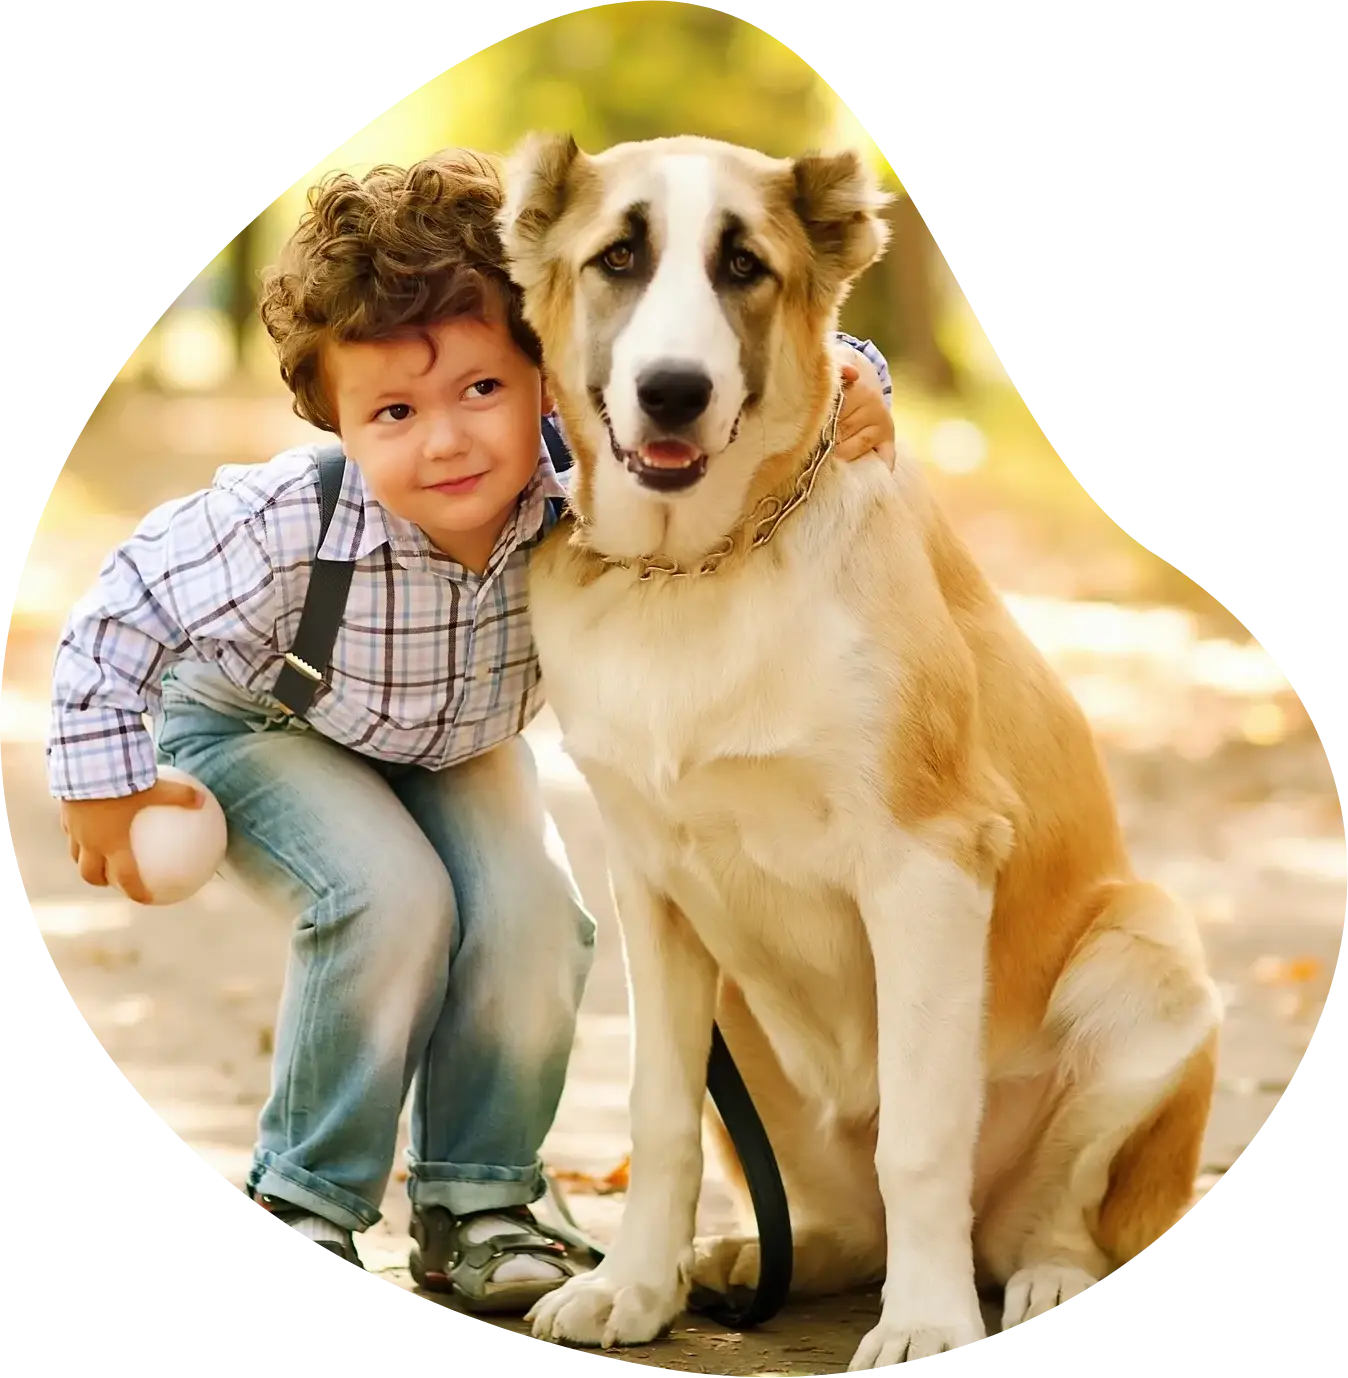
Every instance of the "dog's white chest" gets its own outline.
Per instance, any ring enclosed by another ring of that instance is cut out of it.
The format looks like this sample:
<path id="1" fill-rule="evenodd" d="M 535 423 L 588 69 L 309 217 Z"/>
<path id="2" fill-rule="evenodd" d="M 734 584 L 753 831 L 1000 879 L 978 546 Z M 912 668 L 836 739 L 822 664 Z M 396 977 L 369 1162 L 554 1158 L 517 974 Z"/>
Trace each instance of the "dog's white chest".
<path id="1" fill-rule="evenodd" d="M 875 696 L 863 637 L 847 610 L 788 578 L 771 580 L 766 571 L 725 598 L 713 587 L 652 589 L 653 597 L 610 600 L 602 584 L 554 601 L 543 589 L 535 600 L 536 632 L 547 690 L 563 728 L 566 750 L 600 789 L 627 787 L 666 828 L 672 854 L 694 855 L 696 839 L 733 827 L 746 850 L 766 869 L 803 879 L 841 801 L 855 794 L 858 742 L 868 740 Z"/>
<path id="2" fill-rule="evenodd" d="M 824 909 L 846 909 L 844 874 L 857 829 L 885 812 L 881 800 L 866 800 L 867 754 L 874 742 L 881 692 L 860 627 L 817 586 L 808 591 L 781 568 L 769 569 L 729 591 L 705 586 L 654 591 L 656 597 L 623 597 L 604 581 L 554 597 L 544 584 L 535 597 L 536 632 L 547 694 L 561 723 L 566 750 L 589 780 L 615 842 L 656 887 L 677 900 L 727 967 L 753 967 L 765 949 L 784 943 L 804 965 L 823 972 L 839 965 Z M 782 916 L 797 912 L 815 921 L 790 934 Z"/>
<path id="3" fill-rule="evenodd" d="M 723 970 L 741 985 L 787 1067 L 838 1109 L 873 1083 L 873 1017 L 863 992 L 874 988 L 869 954 L 847 878 L 859 832 L 884 812 L 881 800 L 867 798 L 866 744 L 874 741 L 880 691 L 864 636 L 845 607 L 778 576 L 728 599 L 709 587 L 645 599 L 604 597 L 603 583 L 554 597 L 544 586 L 534 596 L 536 632 L 548 695 L 562 724 L 566 749 L 587 777 L 601 806 L 611 839 L 654 888 L 677 902 Z"/>

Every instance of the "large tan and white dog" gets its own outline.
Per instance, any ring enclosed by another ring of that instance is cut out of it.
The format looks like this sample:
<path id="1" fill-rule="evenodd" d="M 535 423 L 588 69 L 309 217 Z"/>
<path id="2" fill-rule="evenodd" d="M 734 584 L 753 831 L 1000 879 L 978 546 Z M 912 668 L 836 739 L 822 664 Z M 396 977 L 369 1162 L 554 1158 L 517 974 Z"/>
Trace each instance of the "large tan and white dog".
<path id="1" fill-rule="evenodd" d="M 602 812 L 626 955 L 634 1023 L 632 1187 L 615 1244 L 602 1265 L 547 1297 L 533 1312 L 535 1334 L 587 1345 L 649 1342 L 681 1310 L 692 1278 L 719 1289 L 756 1279 L 757 1243 L 739 1238 L 694 1243 L 706 1061 L 717 1017 L 773 1140 L 792 1206 L 799 1291 L 835 1290 L 884 1277 L 883 1313 L 851 1364 L 858 1369 L 921 1357 L 983 1336 L 975 1279 L 1006 1283 L 1006 1325 L 1071 1297 L 1158 1238 L 1188 1204 L 1211 1095 L 1219 1007 L 1193 924 L 1167 895 L 1133 876 L 1089 726 L 951 532 L 913 463 L 830 462 L 826 444 L 838 378 L 829 337 L 848 284 L 883 251 L 882 195 L 854 154 L 783 160 L 693 137 L 623 145 L 592 158 L 564 137 L 532 139 L 510 165 L 503 232 L 576 454 L 575 524 L 550 537 L 533 562 L 534 626 L 551 703 Z"/>

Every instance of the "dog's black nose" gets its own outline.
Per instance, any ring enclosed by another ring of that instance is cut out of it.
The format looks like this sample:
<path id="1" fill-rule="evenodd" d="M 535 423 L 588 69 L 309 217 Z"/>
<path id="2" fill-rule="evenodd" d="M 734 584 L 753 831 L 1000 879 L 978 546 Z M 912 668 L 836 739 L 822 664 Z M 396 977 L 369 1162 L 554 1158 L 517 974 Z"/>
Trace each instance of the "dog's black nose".
<path id="1" fill-rule="evenodd" d="M 657 424 L 671 428 L 684 426 L 697 419 L 706 409 L 712 393 L 712 381 L 701 368 L 667 364 L 656 364 L 645 370 L 637 380 L 638 401 L 643 411 Z"/>

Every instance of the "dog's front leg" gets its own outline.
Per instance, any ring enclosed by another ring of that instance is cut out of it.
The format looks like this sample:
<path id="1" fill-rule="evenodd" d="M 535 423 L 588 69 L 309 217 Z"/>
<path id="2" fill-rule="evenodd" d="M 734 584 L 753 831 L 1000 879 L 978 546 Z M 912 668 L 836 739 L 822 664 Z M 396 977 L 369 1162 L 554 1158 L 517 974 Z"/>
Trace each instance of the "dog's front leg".
<path id="1" fill-rule="evenodd" d="M 945 849 L 898 835 L 866 869 L 858 900 L 874 958 L 877 983 L 879 1124 L 876 1160 L 886 1222 L 886 1274 L 880 1323 L 864 1337 L 849 1368 L 866 1369 L 923 1357 L 982 1338 L 985 1333 L 975 1287 L 971 1236 L 973 1163 L 982 1104 L 982 1033 L 987 935 L 992 900 L 990 888 L 970 874 Z"/>
<path id="2" fill-rule="evenodd" d="M 702 1174 L 701 1120 L 718 970 L 683 914 L 623 864 L 612 848 L 613 891 L 624 941 L 634 1037 L 630 1099 L 632 1142 L 630 1189 L 615 1244 L 595 1271 L 577 1277 L 537 1303 L 529 1315 L 536 1337 L 603 1347 L 647 1343 L 663 1331 L 684 1307 L 689 1285 L 696 1209 Z"/>

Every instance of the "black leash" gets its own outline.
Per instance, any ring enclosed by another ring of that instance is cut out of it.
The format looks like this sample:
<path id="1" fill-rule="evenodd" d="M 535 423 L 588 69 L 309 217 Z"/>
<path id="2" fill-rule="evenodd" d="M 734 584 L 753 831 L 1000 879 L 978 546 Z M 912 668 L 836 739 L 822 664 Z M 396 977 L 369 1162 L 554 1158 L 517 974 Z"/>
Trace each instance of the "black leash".
<path id="1" fill-rule="evenodd" d="M 705 1291 L 690 1298 L 690 1309 L 697 1310 L 733 1330 L 749 1329 L 777 1315 L 785 1302 L 791 1285 L 794 1244 L 787 1197 L 769 1138 L 718 1026 L 713 1025 L 708 1068 L 708 1089 L 731 1138 L 746 1179 L 759 1231 L 760 1274 L 756 1289 L 746 1300 Z"/>
<path id="2" fill-rule="evenodd" d="M 718 1027 L 713 1025 L 707 1075 L 708 1090 L 734 1145 L 743 1170 L 758 1224 L 760 1244 L 760 1278 L 753 1294 L 743 1300 L 699 1290 L 690 1298 L 689 1307 L 736 1331 L 751 1328 L 778 1314 L 788 1295 L 792 1275 L 793 1239 L 786 1194 L 768 1136 Z M 347 600 L 354 563 L 315 559 L 296 636 L 271 693 L 290 714 L 303 719 L 326 676 Z M 334 517 L 343 482 L 346 460 L 340 444 L 324 447 L 318 455 L 321 517 L 317 549 L 321 547 Z M 555 469 L 560 472 L 570 467 L 571 459 L 559 434 L 546 420 L 542 432 Z M 602 1252 L 588 1239 L 585 1244 L 602 1259 Z"/>

